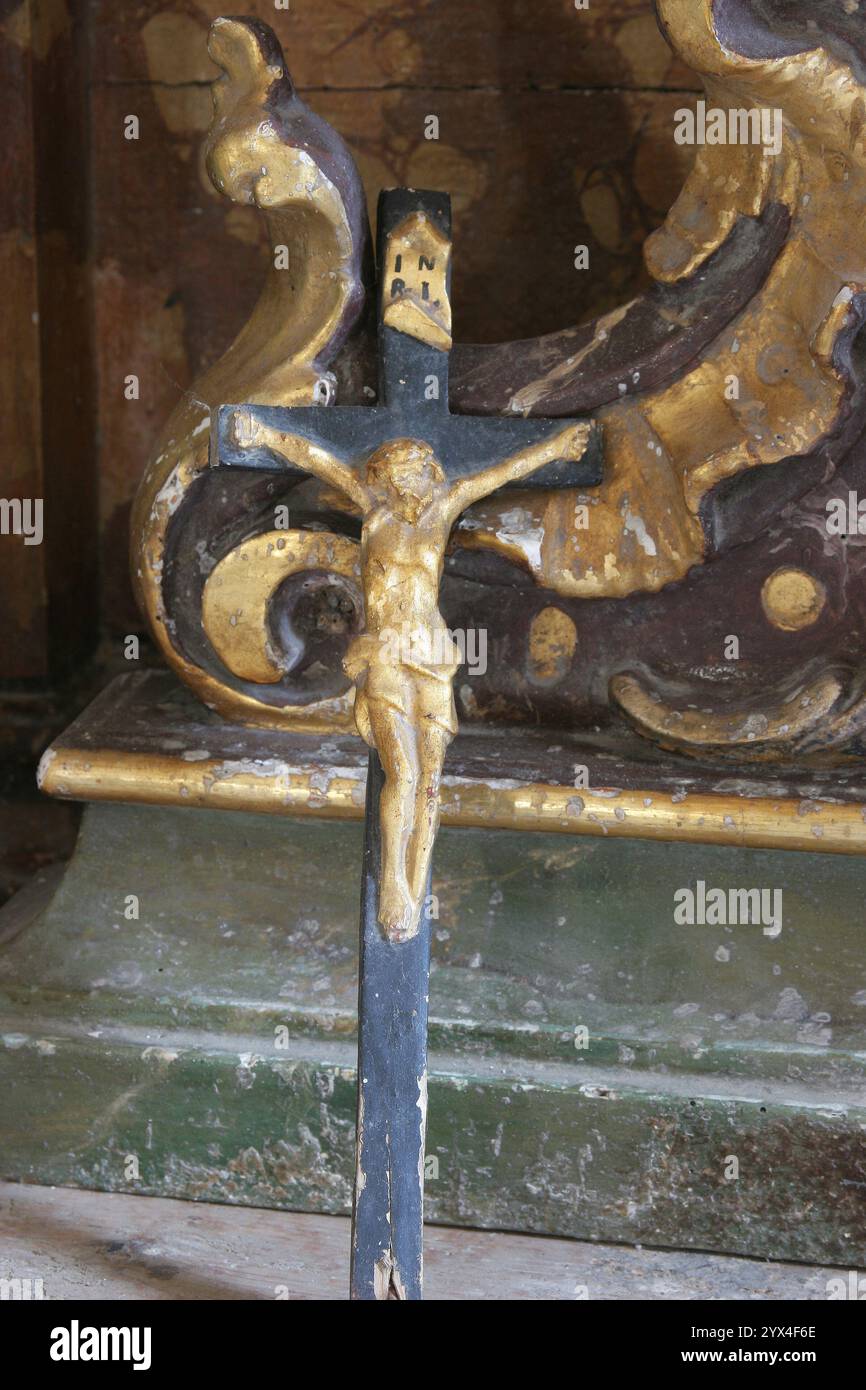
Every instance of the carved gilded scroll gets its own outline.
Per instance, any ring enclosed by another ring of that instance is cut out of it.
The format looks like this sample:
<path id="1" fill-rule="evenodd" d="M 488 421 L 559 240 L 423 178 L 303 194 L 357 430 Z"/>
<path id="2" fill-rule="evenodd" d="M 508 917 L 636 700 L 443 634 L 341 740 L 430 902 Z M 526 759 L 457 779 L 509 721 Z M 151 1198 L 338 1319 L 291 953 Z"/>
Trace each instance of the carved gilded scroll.
<path id="1" fill-rule="evenodd" d="M 866 304 L 866 248 L 861 211 L 866 193 L 866 46 L 861 29 L 825 0 L 766 7 L 743 0 L 657 0 L 658 18 L 670 43 L 704 80 L 704 108 L 739 122 L 740 141 L 698 145 L 693 170 L 663 226 L 645 244 L 652 284 L 646 294 L 592 323 L 541 338 L 489 346 L 453 345 L 451 411 L 516 417 L 593 415 L 604 430 L 604 476 L 599 486 L 548 492 L 533 488 L 488 498 L 463 515 L 446 556 L 441 608 L 449 626 L 487 625 L 503 645 L 495 671 L 455 683 L 460 718 L 602 730 L 614 740 L 636 732 L 661 747 L 712 761 L 832 762 L 849 756 L 864 721 L 859 673 L 866 665 L 857 634 L 866 624 L 858 537 L 838 546 L 826 534 L 824 507 L 859 485 L 866 417 L 857 340 Z M 255 312 L 235 344 L 177 408 L 143 484 L 134 518 L 134 564 L 140 598 L 166 658 L 202 699 L 225 715 L 270 727 L 351 730 L 351 698 L 341 659 L 365 621 L 358 577 L 359 511 L 324 484 L 238 475 L 228 487 L 206 477 L 208 412 L 220 399 L 273 404 L 373 404 L 367 227 L 360 181 L 343 142 L 298 101 L 273 38 L 255 21 L 217 21 L 210 45 L 225 74 L 216 86 L 207 162 L 215 185 L 231 197 L 260 207 L 274 249 L 287 248 L 291 270 L 272 269 Z M 407 324 L 422 311 L 409 289 L 391 312 Z M 730 633 L 741 639 L 743 661 L 727 666 L 723 652 Z M 527 251 L 546 255 L 541 228 L 526 228 Z M 773 140 L 749 138 L 765 118 L 773 120 Z M 450 322 L 435 325 L 442 344 L 450 343 Z"/>
<path id="2" fill-rule="evenodd" d="M 167 547 L 172 524 L 207 469 L 210 413 L 222 400 L 250 398 L 264 403 L 305 404 L 330 398 L 338 382 L 331 368 L 340 350 L 343 392 L 358 395 L 362 384 L 357 333 L 365 306 L 364 276 L 370 273 L 369 231 L 363 190 L 353 161 L 341 138 L 297 98 L 278 45 L 268 27 L 252 20 L 217 19 L 211 29 L 209 52 L 224 74 L 213 86 L 214 117 L 206 142 L 206 168 L 215 187 L 236 202 L 255 205 L 264 217 L 274 260 L 252 316 L 224 355 L 196 383 L 169 418 L 138 492 L 133 515 L 133 578 L 139 599 L 164 656 L 207 705 L 229 716 L 267 723 L 267 710 L 250 690 L 260 680 L 260 671 L 239 685 L 206 668 L 178 640 L 177 619 L 167 595 Z M 300 728 L 350 727 L 345 699 L 325 697 L 293 710 L 292 723 Z"/>
<path id="3" fill-rule="evenodd" d="M 493 354 L 514 368 L 508 394 L 496 399 L 498 409 L 549 415 L 597 405 L 607 439 L 607 477 L 591 500 L 591 524 L 582 535 L 573 525 L 574 499 L 559 497 L 528 503 L 533 525 L 545 537 L 540 548 L 512 541 L 539 582 L 561 593 L 587 597 L 621 597 L 679 580 L 711 553 L 711 526 L 701 510 L 712 489 L 744 470 L 809 455 L 841 425 L 852 383 L 844 358 L 853 329 L 862 322 L 866 256 L 859 211 L 866 195 L 866 151 L 862 128 L 866 96 L 859 74 L 822 47 L 762 61 L 736 51 L 736 26 L 719 35 L 713 0 L 658 0 L 659 18 L 672 46 L 703 77 L 711 109 L 781 112 L 781 152 L 753 143 L 701 145 L 686 185 L 664 224 L 645 244 L 646 264 L 657 282 L 667 285 L 690 282 L 696 300 L 703 295 L 697 277 L 732 235 L 739 220 L 782 215 L 788 231 L 760 287 L 676 378 L 651 391 L 642 371 L 623 357 L 613 399 L 588 402 L 576 374 L 591 371 L 596 359 L 606 368 L 616 339 L 627 344 L 631 319 L 644 331 L 647 303 L 629 304 L 585 330 L 583 343 L 535 375 L 520 362 L 546 356 L 537 343 L 478 352 L 470 358 L 472 373 L 488 382 Z M 470 544 L 496 550 L 503 544 L 494 502 L 476 510 Z M 677 313 L 660 301 L 657 312 L 672 335 L 678 328 Z M 469 406 L 474 392 L 465 389 L 462 399 Z"/>

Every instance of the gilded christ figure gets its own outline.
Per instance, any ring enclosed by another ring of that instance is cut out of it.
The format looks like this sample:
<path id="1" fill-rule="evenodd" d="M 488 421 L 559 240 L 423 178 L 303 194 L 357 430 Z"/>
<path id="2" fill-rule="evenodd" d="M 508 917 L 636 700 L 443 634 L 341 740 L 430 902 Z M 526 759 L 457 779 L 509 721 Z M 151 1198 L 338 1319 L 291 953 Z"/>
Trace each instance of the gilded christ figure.
<path id="1" fill-rule="evenodd" d="M 361 567 L 366 629 L 350 643 L 343 666 L 355 688 L 354 713 L 358 732 L 380 757 L 385 777 L 380 806 L 382 855 L 378 920 L 391 941 L 406 941 L 418 932 L 439 814 L 439 786 L 445 751 L 458 728 L 451 684 L 461 660 L 437 605 L 445 553 L 453 525 L 465 509 L 505 484 L 516 482 L 555 460 L 578 460 L 585 452 L 592 426 L 575 423 L 479 472 L 449 480 L 430 446 L 419 439 L 399 438 L 383 443 L 368 456 L 363 475 L 333 453 L 300 435 L 262 425 L 244 408 L 233 416 L 233 441 L 242 449 L 265 448 L 342 491 L 362 512 Z"/>

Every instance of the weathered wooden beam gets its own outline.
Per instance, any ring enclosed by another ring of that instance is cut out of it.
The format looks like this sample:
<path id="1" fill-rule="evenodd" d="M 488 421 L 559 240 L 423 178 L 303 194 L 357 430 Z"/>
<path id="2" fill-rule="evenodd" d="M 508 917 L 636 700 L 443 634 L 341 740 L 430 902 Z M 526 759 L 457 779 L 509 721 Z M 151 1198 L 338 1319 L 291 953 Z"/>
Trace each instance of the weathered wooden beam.
<path id="1" fill-rule="evenodd" d="M 406 942 L 393 942 L 384 934 L 378 920 L 378 884 L 381 847 L 379 802 L 384 779 L 378 755 L 371 750 L 368 770 L 359 970 L 357 1143 L 352 1236 L 351 1297 L 360 1300 L 420 1300 L 422 1293 L 424 1156 L 427 1104 L 427 1023 L 429 988 L 430 920 L 424 913 L 418 934 Z"/>

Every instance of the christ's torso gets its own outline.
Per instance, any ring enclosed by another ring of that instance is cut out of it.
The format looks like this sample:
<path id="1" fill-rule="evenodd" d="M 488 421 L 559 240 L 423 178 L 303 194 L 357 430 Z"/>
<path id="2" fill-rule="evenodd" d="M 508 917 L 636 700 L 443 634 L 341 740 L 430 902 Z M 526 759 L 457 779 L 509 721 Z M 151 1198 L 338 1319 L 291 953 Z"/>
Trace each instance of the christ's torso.
<path id="1" fill-rule="evenodd" d="M 396 516 L 387 501 L 376 505 L 367 514 L 362 538 L 361 561 L 366 607 L 366 630 L 373 635 L 386 630 L 400 629 L 403 625 L 437 627 L 444 626 L 438 607 L 439 589 L 450 528 L 434 495 L 414 522 Z"/>

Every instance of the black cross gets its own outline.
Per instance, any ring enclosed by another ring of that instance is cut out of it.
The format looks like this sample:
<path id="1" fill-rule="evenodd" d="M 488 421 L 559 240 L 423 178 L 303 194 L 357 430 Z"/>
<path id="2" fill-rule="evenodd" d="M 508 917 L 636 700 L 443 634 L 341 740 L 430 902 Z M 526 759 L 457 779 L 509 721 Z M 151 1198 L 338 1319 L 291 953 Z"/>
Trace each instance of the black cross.
<path id="1" fill-rule="evenodd" d="M 377 754 L 371 751 L 368 771 L 360 942 L 357 1161 L 353 1222 L 351 1296 L 356 1299 L 421 1298 L 422 1281 L 423 1168 L 425 1134 L 430 921 L 425 913 L 418 936 L 398 944 L 387 940 L 378 922 L 379 867 L 379 799 L 384 775 Z M 363 473 L 367 458 L 383 443 L 404 437 L 429 443 L 446 475 L 452 479 L 484 469 L 562 430 L 566 420 L 451 415 L 448 402 L 448 349 L 450 345 L 450 199 L 442 193 L 397 189 L 381 194 L 378 215 L 379 313 L 379 401 L 373 406 L 244 407 L 262 424 L 310 439 Z M 213 463 L 308 476 L 267 449 L 239 448 L 232 433 L 237 405 L 220 408 Z M 601 482 L 601 446 L 597 432 L 582 460 L 550 462 L 531 476 L 532 488 L 587 488 Z M 418 238 L 406 237 L 406 227 L 414 225 Z"/>

